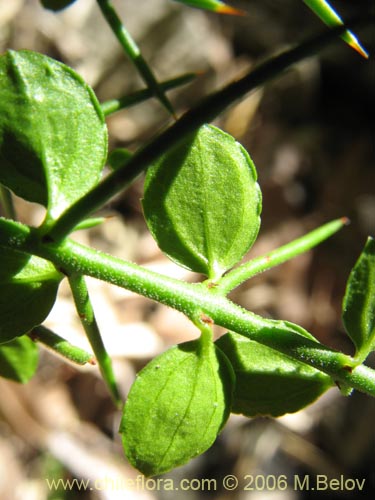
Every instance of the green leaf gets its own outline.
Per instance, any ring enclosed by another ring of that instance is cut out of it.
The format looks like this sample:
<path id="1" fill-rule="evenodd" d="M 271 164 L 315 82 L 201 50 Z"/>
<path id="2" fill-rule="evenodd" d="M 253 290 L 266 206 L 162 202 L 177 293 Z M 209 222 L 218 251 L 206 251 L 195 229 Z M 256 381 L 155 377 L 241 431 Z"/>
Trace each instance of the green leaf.
<path id="1" fill-rule="evenodd" d="M 0 343 L 7 342 L 30 331 L 33 327 L 43 322 L 54 304 L 59 283 L 63 277 L 51 263 L 41 258 L 17 251 L 0 247 Z"/>
<path id="2" fill-rule="evenodd" d="M 96 361 L 92 353 L 90 353 L 72 344 L 51 330 L 42 325 L 39 325 L 32 329 L 28 336 L 35 342 L 38 342 L 47 348 L 51 349 L 55 353 L 70 361 L 79 365 L 83 365 L 87 363 L 96 364 Z"/>
<path id="3" fill-rule="evenodd" d="M 343 302 L 343 320 L 345 328 L 356 348 L 356 357 L 358 361 L 362 362 L 372 350 L 375 350 L 375 239 L 369 238 L 359 258 L 351 272 L 347 284 L 346 291 Z"/>
<path id="4" fill-rule="evenodd" d="M 296 412 L 314 401 L 332 385 L 330 377 L 319 371 L 272 349 L 250 340 L 238 334 L 229 332 L 216 341 L 216 345 L 226 354 L 234 369 L 236 378 L 232 411 L 250 417 L 258 415 L 269 415 L 277 417 L 287 413 Z"/>
<path id="5" fill-rule="evenodd" d="M 328 2 L 324 0 L 303 0 L 306 5 L 327 25 L 331 27 L 338 26 L 344 24 L 341 18 Z M 340 36 L 344 41 L 361 55 L 366 58 L 369 58 L 367 51 L 362 47 L 354 33 L 348 30 L 347 30 Z"/>
<path id="6" fill-rule="evenodd" d="M 149 228 L 162 251 L 181 265 L 216 279 L 239 261 L 252 245 L 258 233 L 260 224 L 261 198 L 255 167 L 245 149 L 229 135 L 215 127 L 205 124 L 195 133 L 161 157 L 147 172 L 143 204 L 144 214 Z"/>
<path id="7" fill-rule="evenodd" d="M 104 222 L 107 219 L 104 217 L 96 217 L 94 218 L 90 218 L 86 219 L 81 222 L 76 226 L 75 225 L 74 231 L 77 231 L 89 229 L 96 227 Z"/>
<path id="8" fill-rule="evenodd" d="M 46 8 L 52 10 L 56 11 L 61 10 L 67 7 L 76 1 L 77 0 L 41 0 L 42 5 Z"/>
<path id="9" fill-rule="evenodd" d="M 35 343 L 31 339 L 26 336 L 22 336 L 0 345 L 0 376 L 17 382 L 24 383 L 28 382 L 32 377 L 37 369 L 38 361 L 38 349 Z"/>
<path id="10" fill-rule="evenodd" d="M 30 201 L 37 202 L 47 206 L 47 219 L 55 219 L 73 203 L 99 182 L 107 151 L 107 134 L 102 111 L 93 92 L 75 72 L 63 64 L 41 54 L 24 50 L 6 52 L 0 59 L 0 181 L 18 195 Z"/>
<path id="11" fill-rule="evenodd" d="M 120 431 L 123 435 L 123 443 L 126 455 L 132 465 L 148 476 L 162 473 L 181 465 L 208 449 L 213 443 L 229 416 L 233 383 L 233 372 L 226 358 L 211 341 L 202 352 L 199 341 L 192 341 L 175 346 L 156 358 L 140 372 L 130 391 L 124 410 Z"/>
<path id="12" fill-rule="evenodd" d="M 244 15 L 244 11 L 239 10 L 224 3 L 218 0 L 174 0 L 186 5 L 203 9 L 223 14 Z"/>
<path id="13" fill-rule="evenodd" d="M 236 287 L 245 281 L 258 274 L 281 264 L 298 255 L 311 249 L 315 246 L 321 243 L 326 239 L 331 236 L 344 226 L 348 224 L 348 219 L 343 217 L 325 224 L 310 232 L 290 242 L 267 253 L 250 260 L 232 270 L 219 280 L 219 284 L 221 292 L 227 294 Z"/>

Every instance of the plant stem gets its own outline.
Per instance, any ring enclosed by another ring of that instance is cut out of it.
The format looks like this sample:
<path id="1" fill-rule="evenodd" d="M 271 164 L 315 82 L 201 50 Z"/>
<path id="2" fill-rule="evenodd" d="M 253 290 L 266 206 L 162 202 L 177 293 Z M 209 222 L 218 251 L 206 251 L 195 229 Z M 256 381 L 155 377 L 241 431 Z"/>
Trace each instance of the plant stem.
<path id="1" fill-rule="evenodd" d="M 90 299 L 85 279 L 82 275 L 72 271 L 68 276 L 71 289 L 78 314 L 96 358 L 101 372 L 114 400 L 117 405 L 121 405 L 121 400 L 113 371 L 111 359 L 106 350 L 96 321 L 94 311 Z"/>
<path id="2" fill-rule="evenodd" d="M 125 52 L 138 70 L 144 81 L 151 91 L 161 102 L 170 114 L 174 116 L 174 111 L 172 106 L 165 94 L 163 89 L 158 82 L 151 69 L 143 57 L 139 48 L 122 23 L 110 0 L 97 0 L 98 5 L 103 15 Z"/>
<path id="3" fill-rule="evenodd" d="M 199 340 L 199 351 L 200 355 L 205 356 L 209 351 L 211 346 L 213 342 L 213 332 L 212 327 L 214 323 L 211 318 L 207 317 L 203 314 L 202 314 L 200 310 L 197 310 L 198 313 L 195 318 L 191 316 L 190 318 L 195 324 L 201 333 Z"/>
<path id="4" fill-rule="evenodd" d="M 304 335 L 301 328 L 288 322 L 265 319 L 248 311 L 210 290 L 202 283 L 191 284 L 167 277 L 109 255 L 84 246 L 67 239 L 60 244 L 49 244 L 41 243 L 38 231 L 18 223 L 0 219 L 0 245 L 34 254 L 49 260 L 69 273 L 78 273 L 90 276 L 127 289 L 171 307 L 182 312 L 196 322 L 199 313 L 212 320 L 217 324 L 285 354 L 292 358 L 314 367 L 331 376 L 335 381 L 343 383 L 375 397 L 375 371 L 362 365 L 356 367 L 354 360 L 349 356 L 333 350 Z M 84 295 L 78 299 L 85 305 Z"/>
<path id="5" fill-rule="evenodd" d="M 349 222 L 347 218 L 344 217 L 330 222 L 310 232 L 303 236 L 264 255 L 256 258 L 234 269 L 228 273 L 218 281 L 215 290 L 222 295 L 226 295 L 232 290 L 248 279 L 264 271 L 281 264 L 311 249 L 319 244 L 323 241 L 331 236 Z"/>
<path id="6" fill-rule="evenodd" d="M 154 93 L 148 88 L 124 96 L 117 99 L 113 99 L 102 103 L 101 106 L 103 112 L 105 116 L 109 116 L 109 115 L 142 102 L 154 96 Z M 189 73 L 160 83 L 160 87 L 165 91 L 184 85 L 192 81 L 197 75 L 193 73 Z"/>
<path id="7" fill-rule="evenodd" d="M 121 167 L 109 175 L 97 186 L 75 203 L 51 225 L 45 235 L 46 241 L 58 241 L 66 237 L 77 224 L 95 210 L 102 207 L 110 198 L 125 188 L 145 169 L 161 155 L 171 148 L 177 145 L 188 135 L 204 124 L 211 121 L 231 104 L 250 91 L 279 75 L 289 67 L 305 58 L 314 54 L 336 39 L 337 35 L 341 34 L 345 28 L 341 26 L 321 35 L 320 35 L 261 64 L 242 78 L 232 83 L 215 93 L 211 94 L 183 115 L 180 119 L 137 152 Z M 365 21 L 361 20 L 362 24 L 370 22 L 368 17 Z"/>
<path id="8" fill-rule="evenodd" d="M 71 344 L 66 340 L 49 329 L 42 325 L 41 325 L 34 328 L 29 334 L 31 339 L 40 343 L 67 359 L 79 365 L 83 365 L 87 363 L 96 364 L 95 359 L 93 355 L 82 349 Z"/>
<path id="9" fill-rule="evenodd" d="M 78 268 L 85 274 L 125 288 L 174 308 L 195 319 L 198 310 L 221 326 L 234 331 L 323 371 L 338 381 L 346 383 L 357 389 L 375 396 L 375 372 L 362 369 L 362 374 L 366 373 L 369 379 L 358 376 L 358 370 L 353 367 L 353 361 L 351 357 L 332 350 L 299 334 L 299 328 L 287 322 L 265 319 L 241 308 L 227 299 L 207 292 L 207 288 L 201 284 L 190 284 L 166 277 L 113 257 L 90 249 L 68 240 L 58 247 L 46 252 L 51 260 L 71 270 Z"/>

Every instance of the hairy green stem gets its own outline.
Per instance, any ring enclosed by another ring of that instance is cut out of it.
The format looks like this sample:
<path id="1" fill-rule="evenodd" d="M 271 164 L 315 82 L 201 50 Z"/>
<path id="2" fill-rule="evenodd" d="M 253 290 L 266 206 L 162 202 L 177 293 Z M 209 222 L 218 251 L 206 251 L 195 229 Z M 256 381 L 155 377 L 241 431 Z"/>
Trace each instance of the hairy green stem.
<path id="1" fill-rule="evenodd" d="M 40 343 L 66 359 L 79 365 L 83 365 L 87 363 L 97 364 L 93 355 L 82 349 L 69 343 L 68 341 L 49 329 L 42 325 L 33 328 L 29 335 L 31 339 Z"/>
<path id="2" fill-rule="evenodd" d="M 148 87 L 164 106 L 170 114 L 174 115 L 174 111 L 170 102 L 166 96 L 162 87 L 158 82 L 151 69 L 143 57 L 139 48 L 131 36 L 122 23 L 111 1 L 109 0 L 97 0 L 98 5 L 104 17 L 126 53 L 137 69 Z"/>
<path id="3" fill-rule="evenodd" d="M 344 217 L 343 218 L 332 221 L 306 234 L 305 235 L 266 254 L 251 260 L 227 273 L 225 276 L 218 281 L 216 290 L 221 294 L 225 295 L 245 281 L 258 274 L 273 267 L 277 266 L 311 249 L 319 244 L 323 241 L 331 236 L 348 223 L 348 219 Z"/>
<path id="4" fill-rule="evenodd" d="M 154 93 L 148 88 L 124 96 L 117 99 L 112 99 L 105 102 L 101 103 L 102 110 L 105 116 L 108 116 L 123 109 L 125 109 L 140 103 L 154 96 Z M 193 73 L 189 73 L 160 83 L 160 87 L 165 91 L 170 90 L 191 82 L 197 75 Z"/>
<path id="5" fill-rule="evenodd" d="M 210 122 L 230 105 L 250 91 L 279 75 L 289 67 L 307 57 L 313 55 L 333 41 L 343 32 L 344 27 L 339 27 L 311 39 L 298 46 L 283 53 L 261 64 L 242 78 L 232 83 L 215 93 L 211 94 L 183 115 L 180 119 L 132 156 L 123 167 L 119 168 L 108 176 L 97 186 L 75 203 L 51 225 L 45 235 L 46 241 L 58 241 L 66 237 L 77 224 L 95 210 L 102 207 L 110 198 L 125 188 L 145 169 L 161 155 L 174 146 L 178 144 L 188 135 L 204 124 Z M 361 19 L 361 24 L 369 24 L 369 17 L 365 21 Z"/>
<path id="6" fill-rule="evenodd" d="M 87 275 L 127 289 L 171 307 L 185 314 L 196 322 L 199 313 L 203 321 L 212 321 L 223 327 L 238 333 L 316 368 L 329 375 L 337 382 L 347 384 L 358 390 L 375 396 L 375 371 L 362 365 L 356 367 L 353 359 L 349 356 L 331 349 L 310 338 L 305 338 L 307 333 L 302 328 L 285 321 L 278 321 L 266 319 L 245 310 L 201 283 L 191 284 L 167 277 L 109 255 L 81 245 L 68 239 L 59 244 L 46 244 L 41 242 L 38 232 L 20 224 L 0 219 L 0 245 L 31 253 L 47 259 L 54 263 L 58 268 L 62 268 L 69 273 Z"/>
<path id="7" fill-rule="evenodd" d="M 112 362 L 105 348 L 95 316 L 84 276 L 76 272 L 72 269 L 68 270 L 68 278 L 76 307 L 80 319 L 86 333 L 88 339 L 98 362 L 99 368 L 115 402 L 119 405 L 121 404 L 121 399 L 116 382 L 112 366 Z"/>

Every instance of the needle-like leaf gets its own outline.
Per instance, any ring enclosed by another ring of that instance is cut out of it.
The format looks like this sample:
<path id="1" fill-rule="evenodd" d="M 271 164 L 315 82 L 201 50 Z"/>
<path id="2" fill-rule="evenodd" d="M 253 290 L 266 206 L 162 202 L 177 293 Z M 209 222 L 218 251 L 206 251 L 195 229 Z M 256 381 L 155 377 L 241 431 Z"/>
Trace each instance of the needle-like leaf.
<path id="1" fill-rule="evenodd" d="M 324 0 L 303 0 L 305 4 L 313 10 L 318 17 L 326 24 L 331 27 L 333 27 L 344 24 L 341 18 L 338 14 L 328 2 Z M 361 55 L 366 58 L 369 57 L 368 53 L 365 48 L 361 45 L 356 36 L 352 31 L 347 30 L 340 36 L 344 41 Z"/>
<path id="2" fill-rule="evenodd" d="M 105 19 L 120 43 L 125 52 L 138 71 L 140 75 L 151 91 L 157 97 L 167 110 L 171 114 L 174 116 L 174 111 L 172 106 L 163 89 L 157 80 L 152 70 L 144 58 L 138 46 L 122 22 L 110 0 L 97 0 L 98 5 Z"/>

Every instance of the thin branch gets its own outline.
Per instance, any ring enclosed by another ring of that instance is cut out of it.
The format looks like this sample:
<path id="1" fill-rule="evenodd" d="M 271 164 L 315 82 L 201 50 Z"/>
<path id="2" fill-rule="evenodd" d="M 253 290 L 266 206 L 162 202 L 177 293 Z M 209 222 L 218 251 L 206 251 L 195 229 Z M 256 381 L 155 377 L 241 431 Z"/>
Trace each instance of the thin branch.
<path id="1" fill-rule="evenodd" d="M 266 61 L 242 78 L 232 83 L 215 93 L 211 94 L 186 113 L 176 122 L 141 149 L 137 151 L 125 165 L 109 175 L 99 184 L 74 204 L 53 223 L 49 227 L 45 234 L 45 241 L 59 241 L 66 237 L 77 224 L 95 210 L 102 207 L 110 198 L 124 189 L 145 169 L 161 155 L 171 148 L 177 145 L 188 135 L 204 124 L 211 121 L 233 103 L 242 96 L 280 74 L 291 66 L 305 58 L 313 55 L 334 41 L 346 28 L 340 26 L 307 41 L 302 44 Z M 373 21 L 372 17 L 351 22 L 350 25 L 368 24 Z"/>

